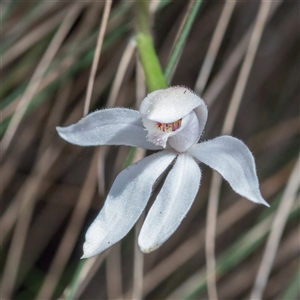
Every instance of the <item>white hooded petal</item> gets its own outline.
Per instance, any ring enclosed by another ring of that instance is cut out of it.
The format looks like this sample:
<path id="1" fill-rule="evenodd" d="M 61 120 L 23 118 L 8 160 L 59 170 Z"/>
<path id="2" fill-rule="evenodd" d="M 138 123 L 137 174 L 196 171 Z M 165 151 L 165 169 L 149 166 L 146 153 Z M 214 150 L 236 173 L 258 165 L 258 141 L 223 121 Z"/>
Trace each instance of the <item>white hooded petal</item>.
<path id="1" fill-rule="evenodd" d="M 197 116 L 199 124 L 199 135 L 201 136 L 203 132 L 204 128 L 206 124 L 208 113 L 208 111 L 205 103 L 202 101 L 203 103 L 199 106 L 194 109 L 195 112 Z"/>
<path id="2" fill-rule="evenodd" d="M 169 145 L 174 149 L 179 152 L 184 152 L 186 151 L 199 140 L 200 137 L 199 124 L 197 117 L 194 111 L 193 111 L 183 119 L 183 124 L 183 125 L 181 130 L 175 131 L 175 134 L 169 137 L 168 140 Z M 185 125 L 184 123 L 184 119 L 188 119 Z"/>
<path id="3" fill-rule="evenodd" d="M 229 183 L 235 192 L 243 196 L 256 203 L 264 204 L 264 205 L 269 206 L 267 202 L 263 199 L 259 190 L 259 186 L 254 159 L 252 154 L 246 145 L 240 140 L 230 136 L 221 136 L 209 141 L 197 144 L 190 148 L 188 152 L 200 161 L 206 164 L 220 173 Z"/>
<path id="4" fill-rule="evenodd" d="M 178 86 L 170 87 L 166 89 L 157 90 L 147 95 L 147 96 L 142 102 L 140 108 L 140 112 L 143 118 L 164 123 L 171 123 L 176 121 L 184 117 L 197 107 L 202 105 L 207 112 L 206 106 L 203 100 L 189 89 L 184 87 Z"/>
<path id="5" fill-rule="evenodd" d="M 56 129 L 61 137 L 70 143 L 82 146 L 111 145 L 124 145 L 154 150 L 157 150 L 162 148 L 151 143 L 146 139 L 147 133 L 144 128 L 142 122 L 139 112 L 134 110 L 122 108 L 112 108 L 110 109 L 100 110 L 88 115 L 75 124 L 67 127 L 57 127 Z"/>
<path id="6" fill-rule="evenodd" d="M 83 247 L 84 253 L 83 258 L 87 258 L 97 254 L 103 251 L 117 242 L 127 234 L 136 222 L 143 211 L 151 194 L 153 185 L 156 180 L 165 170 L 176 156 L 176 154 L 167 151 L 163 151 L 149 156 L 130 166 L 121 172 L 117 177 L 109 193 L 102 209 L 94 221 L 89 228 L 86 234 L 86 240 Z"/>
<path id="7" fill-rule="evenodd" d="M 199 166 L 189 154 L 180 154 L 174 166 L 168 175 L 162 188 L 154 203 L 148 213 L 139 235 L 138 243 L 142 251 L 147 253 L 156 249 L 170 237 L 180 224 L 190 208 L 198 191 L 200 184 L 201 172 Z"/>

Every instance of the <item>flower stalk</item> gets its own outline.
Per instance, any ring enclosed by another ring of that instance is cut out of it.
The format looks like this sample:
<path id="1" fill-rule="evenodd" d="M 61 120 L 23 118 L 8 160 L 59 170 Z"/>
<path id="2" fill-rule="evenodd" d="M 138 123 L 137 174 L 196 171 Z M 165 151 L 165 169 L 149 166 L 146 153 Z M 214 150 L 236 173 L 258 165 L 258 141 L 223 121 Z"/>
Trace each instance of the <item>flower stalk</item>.
<path id="1" fill-rule="evenodd" d="M 136 1 L 137 9 L 137 32 L 135 38 L 137 45 L 138 52 L 143 69 L 145 74 L 146 82 L 149 92 L 151 92 L 160 89 L 166 88 L 167 84 L 164 76 L 157 56 L 154 48 L 153 41 L 151 35 L 149 26 L 150 22 L 149 7 L 149 1 L 147 0 Z"/>

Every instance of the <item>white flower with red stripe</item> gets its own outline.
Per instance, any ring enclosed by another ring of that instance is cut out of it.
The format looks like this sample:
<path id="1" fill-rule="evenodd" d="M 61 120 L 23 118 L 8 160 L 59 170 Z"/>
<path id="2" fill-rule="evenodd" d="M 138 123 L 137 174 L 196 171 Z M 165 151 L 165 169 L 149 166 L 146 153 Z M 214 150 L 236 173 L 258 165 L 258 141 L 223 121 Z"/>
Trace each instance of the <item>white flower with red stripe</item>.
<path id="1" fill-rule="evenodd" d="M 200 187 L 201 173 L 199 162 L 204 163 L 220 173 L 231 186 L 234 191 L 253 202 L 269 206 L 260 194 L 254 159 L 250 151 L 242 141 L 230 136 L 221 136 L 209 141 L 198 143 L 204 128 L 207 118 L 207 108 L 203 100 L 190 90 L 184 87 L 171 87 L 166 89 L 151 92 L 142 102 L 139 111 L 123 108 L 114 108 L 101 110 L 90 114 L 75 124 L 65 128 L 57 127 L 57 131 L 62 138 L 71 143 L 82 146 L 105 145 L 124 145 L 160 151 L 141 160 L 122 171 L 117 177 L 109 193 L 102 209 L 87 231 L 83 258 L 91 257 L 103 251 L 123 238 L 135 224 L 145 208 L 152 192 L 153 185 L 167 168 L 172 165 L 163 185 L 147 215 L 139 235 L 138 243 L 143 252 L 150 252 L 162 245 L 174 232 L 180 224 L 190 208 Z"/>

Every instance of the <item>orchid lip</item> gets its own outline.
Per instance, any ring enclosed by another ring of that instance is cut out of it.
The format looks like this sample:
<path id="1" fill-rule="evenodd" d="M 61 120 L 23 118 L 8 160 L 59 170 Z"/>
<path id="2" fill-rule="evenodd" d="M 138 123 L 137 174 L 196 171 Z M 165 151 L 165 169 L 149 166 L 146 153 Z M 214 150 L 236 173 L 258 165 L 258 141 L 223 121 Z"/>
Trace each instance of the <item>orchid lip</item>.
<path id="1" fill-rule="evenodd" d="M 164 132 L 173 132 L 177 130 L 181 127 L 182 119 L 180 119 L 176 121 L 171 123 L 166 123 L 156 122 L 156 128 L 161 131 Z"/>

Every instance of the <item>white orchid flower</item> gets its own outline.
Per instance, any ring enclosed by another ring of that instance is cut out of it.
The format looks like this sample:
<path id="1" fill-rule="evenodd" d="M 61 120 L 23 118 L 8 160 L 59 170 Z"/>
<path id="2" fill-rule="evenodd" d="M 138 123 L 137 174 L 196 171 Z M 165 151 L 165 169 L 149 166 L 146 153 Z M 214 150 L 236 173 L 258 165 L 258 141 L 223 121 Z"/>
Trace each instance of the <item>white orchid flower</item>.
<path id="1" fill-rule="evenodd" d="M 138 242 L 142 251 L 147 253 L 154 250 L 163 244 L 175 231 L 191 207 L 200 186 L 201 172 L 199 162 L 204 163 L 220 173 L 229 183 L 234 191 L 253 202 L 269 206 L 260 194 L 254 159 L 250 151 L 242 141 L 230 136 L 221 136 L 205 142 L 198 143 L 207 119 L 207 107 L 202 99 L 185 87 L 172 87 L 152 92 L 142 101 L 139 111 L 123 108 L 115 108 L 100 110 L 90 114 L 75 124 L 65 128 L 57 127 L 57 131 L 62 138 L 71 143 L 82 146 L 103 145 L 124 145 L 152 150 L 162 150 L 141 160 L 122 171 L 117 177 L 113 184 L 102 209 L 87 231 L 83 257 L 87 258 L 95 255 L 103 251 L 117 242 L 125 236 L 135 224 L 145 208 L 152 192 L 153 185 L 168 167 L 172 166 L 158 195 L 147 215 L 139 235 Z"/>

